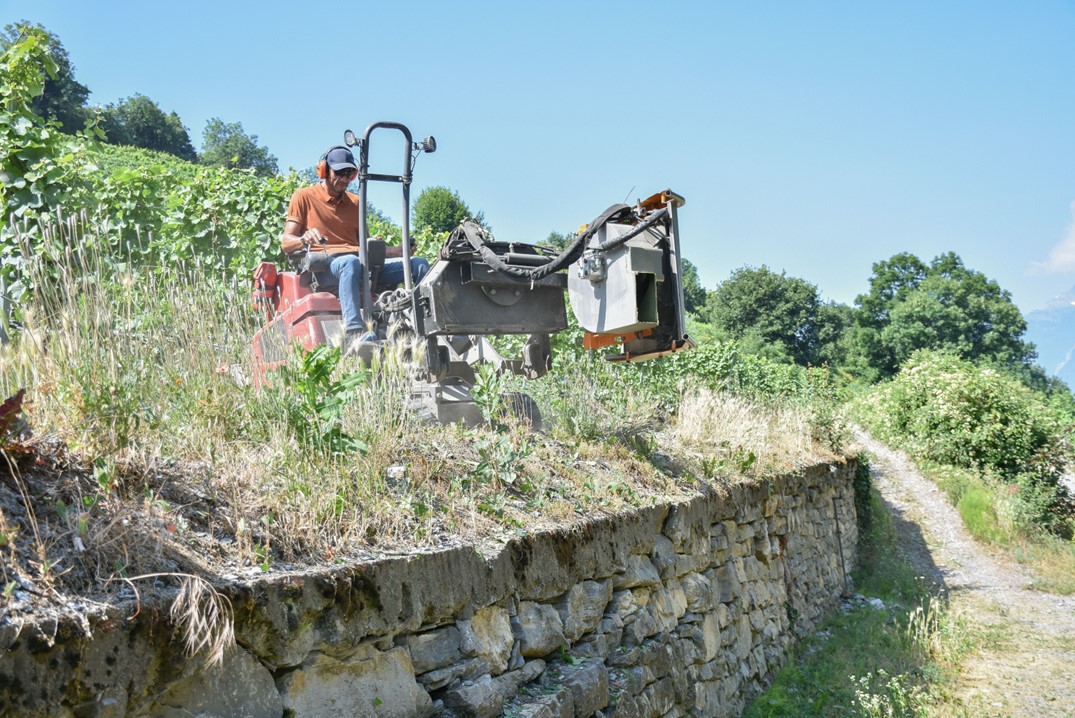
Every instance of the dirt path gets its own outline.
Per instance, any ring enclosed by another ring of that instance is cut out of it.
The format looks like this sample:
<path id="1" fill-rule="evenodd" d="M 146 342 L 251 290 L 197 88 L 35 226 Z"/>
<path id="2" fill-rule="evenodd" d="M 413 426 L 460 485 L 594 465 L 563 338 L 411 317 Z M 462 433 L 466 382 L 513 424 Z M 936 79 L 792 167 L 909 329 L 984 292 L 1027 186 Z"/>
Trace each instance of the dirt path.
<path id="1" fill-rule="evenodd" d="M 989 553 L 969 536 L 957 511 L 948 503 L 944 494 L 931 482 L 922 476 L 903 452 L 894 451 L 860 433 L 858 440 L 872 456 L 873 482 L 893 514 L 906 550 L 922 571 L 922 575 L 947 593 L 953 613 L 973 629 L 976 647 L 965 662 L 952 700 L 941 715 L 980 717 L 1075 717 L 1075 596 L 1060 596 L 1028 590 L 1030 575 L 1023 567 Z"/>

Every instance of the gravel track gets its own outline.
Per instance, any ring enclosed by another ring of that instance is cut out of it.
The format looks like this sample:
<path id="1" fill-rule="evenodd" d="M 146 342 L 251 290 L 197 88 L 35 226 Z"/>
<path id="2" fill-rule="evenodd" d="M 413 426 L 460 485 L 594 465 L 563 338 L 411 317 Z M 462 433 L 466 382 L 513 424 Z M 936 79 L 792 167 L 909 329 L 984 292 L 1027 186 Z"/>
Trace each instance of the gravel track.
<path id="1" fill-rule="evenodd" d="M 989 552 L 970 537 L 956 509 L 949 504 L 944 493 L 920 473 L 905 453 L 890 449 L 860 431 L 857 442 L 872 456 L 871 467 L 875 487 L 893 514 L 903 547 L 924 578 L 948 596 L 952 612 L 971 625 L 983 628 L 975 650 L 966 659 L 955 688 L 956 716 L 1053 717 L 1075 718 L 1075 596 L 1061 596 L 1030 590 L 1031 575 L 1024 567 Z"/>

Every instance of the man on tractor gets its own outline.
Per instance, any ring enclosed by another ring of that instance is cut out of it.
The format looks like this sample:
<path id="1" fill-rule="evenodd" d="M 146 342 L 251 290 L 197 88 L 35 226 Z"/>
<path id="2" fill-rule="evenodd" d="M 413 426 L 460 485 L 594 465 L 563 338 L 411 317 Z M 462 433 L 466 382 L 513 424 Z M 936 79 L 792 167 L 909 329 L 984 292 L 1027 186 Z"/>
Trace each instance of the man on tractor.
<path id="1" fill-rule="evenodd" d="M 319 160 L 316 167 L 319 183 L 298 189 L 291 198 L 281 239 L 281 249 L 288 255 L 302 251 L 324 253 L 322 263 L 307 263 L 314 280 L 321 286 L 338 286 L 338 294 L 346 332 L 344 344 L 348 346 L 366 333 L 361 316 L 361 304 L 369 298 L 362 298 L 363 268 L 359 255 L 359 197 L 346 190 L 358 171 L 353 154 L 348 147 L 337 146 L 329 149 Z M 381 272 L 378 283 L 381 288 L 394 287 L 405 280 L 401 246 L 386 247 L 385 256 L 389 258 Z M 429 272 L 429 263 L 425 258 L 411 257 L 410 272 L 416 284 Z"/>

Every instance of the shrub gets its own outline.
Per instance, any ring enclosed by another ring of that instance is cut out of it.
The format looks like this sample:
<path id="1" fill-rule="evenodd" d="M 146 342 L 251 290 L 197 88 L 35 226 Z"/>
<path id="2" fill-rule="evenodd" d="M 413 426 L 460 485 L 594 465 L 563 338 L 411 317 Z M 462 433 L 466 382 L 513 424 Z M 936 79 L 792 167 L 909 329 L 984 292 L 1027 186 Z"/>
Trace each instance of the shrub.
<path id="1" fill-rule="evenodd" d="M 1070 517 L 1070 499 L 1059 480 L 1072 457 L 1070 429 L 1061 413 L 1051 407 L 1044 396 L 994 369 L 978 366 L 945 353 L 917 352 L 893 380 L 874 389 L 857 406 L 857 414 L 880 438 L 905 444 L 926 461 L 977 470 L 993 480 L 1017 487 L 1016 493 L 1026 499 L 1016 514 L 1022 521 L 1033 516 L 1033 523 L 1056 531 Z"/>

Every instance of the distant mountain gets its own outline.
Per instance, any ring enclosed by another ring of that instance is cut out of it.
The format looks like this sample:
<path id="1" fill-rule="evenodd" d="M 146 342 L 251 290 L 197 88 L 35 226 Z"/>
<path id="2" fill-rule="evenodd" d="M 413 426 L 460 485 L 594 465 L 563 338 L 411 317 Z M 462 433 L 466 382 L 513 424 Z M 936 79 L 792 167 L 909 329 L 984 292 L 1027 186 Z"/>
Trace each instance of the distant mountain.
<path id="1" fill-rule="evenodd" d="M 1028 326 L 1026 338 L 1038 347 L 1038 362 L 1048 373 L 1057 375 L 1071 387 L 1075 387 L 1075 286 L 1071 290 L 1058 296 L 1044 308 L 1030 312 L 1025 315 Z"/>

